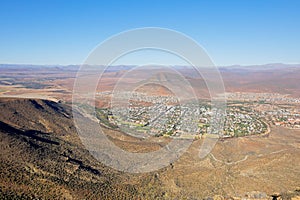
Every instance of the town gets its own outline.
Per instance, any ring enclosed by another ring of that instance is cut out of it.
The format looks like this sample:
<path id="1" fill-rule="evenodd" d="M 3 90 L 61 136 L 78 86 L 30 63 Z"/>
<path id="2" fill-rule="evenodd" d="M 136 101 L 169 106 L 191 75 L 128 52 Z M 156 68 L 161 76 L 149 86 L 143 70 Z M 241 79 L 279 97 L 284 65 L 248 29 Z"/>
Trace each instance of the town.
<path id="1" fill-rule="evenodd" d="M 293 106 L 282 108 L 282 105 L 272 105 L 272 99 L 276 99 L 280 98 L 282 103 L 286 98 L 288 103 L 292 102 L 297 104 L 299 99 L 292 99 L 278 95 L 264 94 L 245 94 L 231 95 L 228 101 L 225 116 L 218 116 L 224 118 L 223 127 L 217 133 L 213 131 L 214 124 L 212 119 L 213 115 L 213 110 L 209 101 L 197 101 L 193 100 L 180 103 L 174 96 L 150 96 L 142 93 L 134 92 L 120 92 L 115 94 L 115 102 L 118 102 L 118 99 L 127 102 L 127 106 L 119 106 L 115 103 L 111 109 L 106 108 L 98 109 L 105 117 L 110 125 L 117 126 L 127 132 L 129 132 L 136 136 L 144 137 L 146 135 L 156 136 L 185 137 L 190 136 L 192 137 L 204 135 L 210 133 L 217 134 L 223 137 L 238 137 L 259 134 L 264 134 L 268 132 L 268 125 L 282 126 L 290 128 L 300 128 L 300 116 L 299 111 Z M 111 93 L 97 94 L 100 95 L 108 95 L 113 96 Z M 244 100 L 241 102 L 241 97 Z"/>

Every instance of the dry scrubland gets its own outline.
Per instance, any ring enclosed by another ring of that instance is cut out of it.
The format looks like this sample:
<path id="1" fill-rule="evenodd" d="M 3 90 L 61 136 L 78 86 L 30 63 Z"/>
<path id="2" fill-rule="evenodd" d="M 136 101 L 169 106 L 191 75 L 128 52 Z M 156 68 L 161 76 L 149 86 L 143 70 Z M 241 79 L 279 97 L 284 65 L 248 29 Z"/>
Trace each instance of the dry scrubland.
<path id="1" fill-rule="evenodd" d="M 210 197 L 221 198 L 233 197 L 238 198 L 246 197 L 272 199 L 271 195 L 280 194 L 285 200 L 299 196 L 300 158 L 299 142 L 300 138 L 299 130 L 293 130 L 275 127 L 271 127 L 271 133 L 268 137 L 256 136 L 226 139 L 218 142 L 211 154 L 201 161 L 198 157 L 198 150 L 203 140 L 196 140 L 189 149 L 179 160 L 168 167 L 155 172 L 144 174 L 129 174 L 116 171 L 105 166 L 93 159 L 81 144 L 73 124 L 70 107 L 65 105 L 46 100 L 22 99 L 12 99 L 2 98 L 0 102 L 1 114 L 0 118 L 1 148 L 1 198 L 32 198 L 81 199 L 85 198 L 92 199 L 202 199 Z M 113 142 L 125 149 L 137 152 L 153 151 L 168 142 L 167 140 L 158 142 L 154 139 L 146 141 L 128 136 L 116 131 L 107 129 L 106 133 Z"/>

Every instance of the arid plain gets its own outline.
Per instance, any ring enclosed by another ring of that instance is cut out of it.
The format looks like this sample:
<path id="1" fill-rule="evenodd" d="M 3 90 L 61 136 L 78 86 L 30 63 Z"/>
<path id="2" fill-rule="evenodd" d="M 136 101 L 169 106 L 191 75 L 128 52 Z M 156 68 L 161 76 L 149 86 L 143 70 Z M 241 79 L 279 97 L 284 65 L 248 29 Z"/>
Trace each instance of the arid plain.
<path id="1" fill-rule="evenodd" d="M 87 195 L 91 199 L 112 199 L 116 198 L 133 199 L 240 199 L 244 198 L 251 199 L 300 199 L 300 130 L 297 126 L 297 119 L 299 108 L 300 88 L 299 84 L 300 66 L 292 65 L 272 64 L 276 67 L 270 65 L 245 67 L 240 66 L 224 67 L 219 69 L 223 78 L 226 91 L 231 94 L 238 94 L 238 98 L 233 95 L 228 100 L 229 107 L 241 104 L 247 108 L 263 113 L 265 108 L 287 109 L 292 108 L 293 120 L 290 116 L 286 123 L 280 119 L 266 114 L 266 119 L 261 119 L 268 125 L 268 130 L 261 134 L 222 138 L 217 143 L 210 154 L 203 159 L 198 158 L 199 150 L 205 136 L 200 139 L 195 139 L 189 149 L 178 160 L 167 167 L 150 173 L 142 174 L 131 174 L 120 172 L 105 166 L 92 158 L 82 145 L 78 137 L 72 120 L 71 105 L 73 86 L 78 66 L 62 66 L 50 67 L 26 66 L 26 70 L 20 66 L 2 66 L 0 79 L 1 115 L 1 149 L 3 153 L 1 157 L 1 195 L 10 195 L 14 197 L 23 197 L 80 199 Z M 151 137 L 147 139 L 136 138 L 102 123 L 105 132 L 114 143 L 126 150 L 134 152 L 142 152 L 153 151 L 168 143 L 171 138 L 165 137 Z M 100 81 L 96 91 L 100 93 L 112 91 L 119 78 L 129 70 L 123 66 L 119 66 L 112 70 L 107 72 Z M 193 69 L 178 68 L 195 89 L 198 98 L 206 101 L 210 98 L 203 78 L 193 76 Z M 149 85 L 137 91 L 151 95 L 168 96 L 169 92 L 160 86 L 154 85 Z M 111 99 L 109 95 L 95 100 L 97 108 L 106 109 Z M 129 83 L 144 80 L 137 72 L 124 81 Z M 247 100 L 249 94 L 256 95 L 257 99 Z M 259 94 L 267 95 L 276 94 L 263 100 Z M 92 77 L 98 74 L 87 74 L 87 80 Z M 81 190 L 76 184 L 85 185 Z M 56 171 L 57 166 L 61 166 L 61 170 Z M 164 81 L 168 81 L 168 77 L 163 77 Z M 58 183 L 53 189 L 49 188 Z M 16 172 L 14 177 L 12 171 Z M 156 75 L 161 78 L 161 74 Z M 92 194 L 95 190 L 99 191 Z"/>

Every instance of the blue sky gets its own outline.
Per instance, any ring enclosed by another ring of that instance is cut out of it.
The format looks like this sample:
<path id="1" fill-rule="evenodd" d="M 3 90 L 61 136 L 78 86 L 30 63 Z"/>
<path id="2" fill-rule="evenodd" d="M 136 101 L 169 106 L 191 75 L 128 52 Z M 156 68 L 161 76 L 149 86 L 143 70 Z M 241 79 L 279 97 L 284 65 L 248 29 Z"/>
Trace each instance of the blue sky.
<path id="1" fill-rule="evenodd" d="M 97 1 L 85 0 L 48 0 L 39 1 L 27 0 L 23 1 L 7 0 L 0 0 L 0 63 L 55 64 L 81 64 L 92 49 L 108 37 L 129 29 L 145 27 L 160 27 L 172 29 L 183 33 L 191 37 L 204 47 L 216 65 L 228 65 L 239 64 L 243 65 L 273 63 L 277 62 L 288 63 L 300 63 L 300 0 L 233 0 L 179 1 L 171 0 L 109 1 L 103 0 Z"/>

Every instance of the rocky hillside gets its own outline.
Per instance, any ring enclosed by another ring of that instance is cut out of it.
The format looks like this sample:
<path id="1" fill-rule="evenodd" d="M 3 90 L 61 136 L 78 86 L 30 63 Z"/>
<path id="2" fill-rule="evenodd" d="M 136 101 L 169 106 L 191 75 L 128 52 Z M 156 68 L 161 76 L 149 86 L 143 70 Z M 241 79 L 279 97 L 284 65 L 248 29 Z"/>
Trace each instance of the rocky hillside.
<path id="1" fill-rule="evenodd" d="M 154 189 L 156 182 L 150 174 L 143 176 L 142 175 L 132 176 L 115 171 L 102 165 L 91 157 L 88 151 L 84 149 L 77 136 L 72 120 L 71 111 L 70 107 L 61 104 L 46 100 L 22 99 L 0 99 L 0 149 L 1 153 L 0 160 L 0 199 L 142 199 L 145 197 L 151 198 L 152 195 L 159 197 L 161 194 L 159 189 L 151 191 L 147 185 L 152 182 Z"/>

